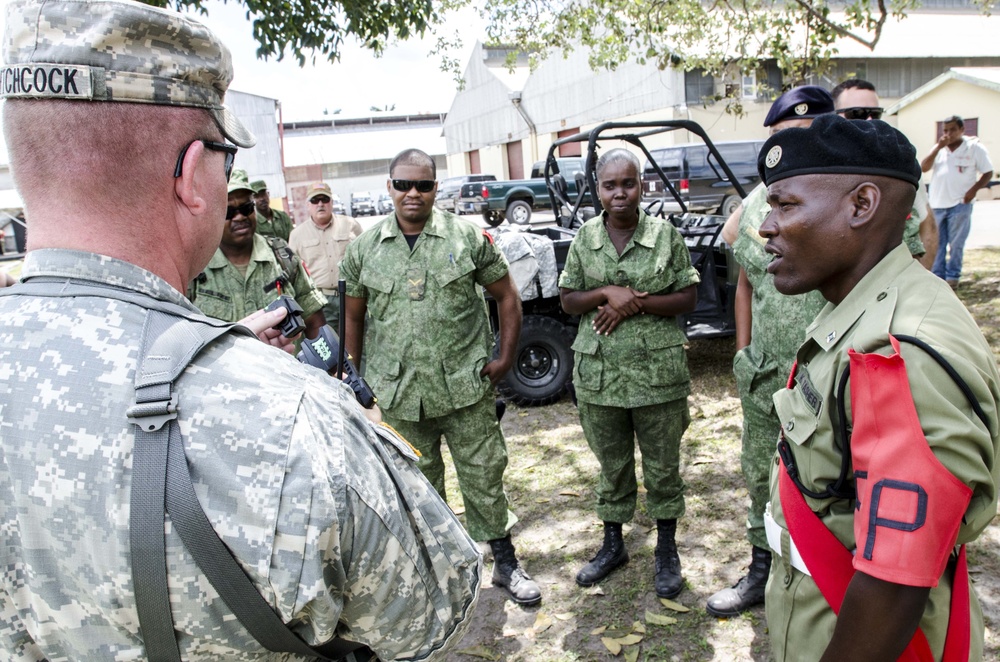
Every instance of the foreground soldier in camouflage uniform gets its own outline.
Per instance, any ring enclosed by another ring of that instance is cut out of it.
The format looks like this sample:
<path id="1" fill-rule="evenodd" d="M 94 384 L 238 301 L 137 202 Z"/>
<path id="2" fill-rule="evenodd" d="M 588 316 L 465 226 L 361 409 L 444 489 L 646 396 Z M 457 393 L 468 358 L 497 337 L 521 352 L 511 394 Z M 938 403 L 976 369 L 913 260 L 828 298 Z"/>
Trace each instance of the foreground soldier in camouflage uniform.
<path id="1" fill-rule="evenodd" d="M 322 311 L 327 302 L 298 258 L 283 240 L 273 237 L 266 239 L 255 231 L 258 220 L 256 212 L 245 208 L 253 204 L 248 197 L 251 192 L 245 171 L 234 170 L 228 186 L 229 198 L 223 235 L 219 247 L 204 270 L 189 287 L 189 298 L 208 316 L 235 322 L 273 302 L 282 294 L 292 297 L 302 309 L 302 316 L 306 326 L 304 334 L 309 339 L 315 338 L 326 321 Z M 279 278 L 283 278 L 285 282 L 276 287 Z"/>
<path id="2" fill-rule="evenodd" d="M 93 3 L 25 0 L 8 5 L 3 76 L 4 130 L 17 186 L 33 225 L 21 283 L 0 299 L 4 325 L 0 347 L 0 401 L 5 429 L 0 442 L 0 653 L 4 660 L 112 660 L 123 659 L 286 660 L 306 657 L 266 651 L 221 602 L 178 536 L 175 517 L 164 531 L 170 607 L 166 627 L 177 656 L 150 649 L 136 599 L 135 555 L 130 553 L 130 503 L 139 431 L 125 418 L 140 355 L 145 321 L 169 314 L 178 338 L 219 323 L 202 317 L 181 293 L 219 244 L 226 205 L 226 182 L 235 148 L 222 140 L 251 147 L 254 138 L 221 103 L 232 74 L 229 52 L 205 27 L 178 14 L 120 0 Z M 348 389 L 327 375 L 234 330 L 207 344 L 175 381 L 176 417 L 169 427 L 180 440 L 201 511 L 267 605 L 307 643 L 318 646 L 342 634 L 368 646 L 382 659 L 427 660 L 442 654 L 467 626 L 477 596 L 482 557 L 459 523 L 409 459 L 405 443 L 367 420 Z M 263 315 L 266 327 L 281 321 L 281 314 Z M 65 290 L 88 291 L 86 296 L 60 297 Z"/>
<path id="3" fill-rule="evenodd" d="M 658 538 L 655 557 L 655 592 L 661 597 L 674 598 L 684 587 L 675 537 L 677 519 L 684 514 L 684 484 L 679 472 L 680 442 L 689 422 L 687 399 L 690 387 L 684 346 L 685 338 L 674 317 L 695 309 L 698 278 L 683 239 L 669 221 L 651 217 L 639 209 L 641 191 L 638 159 L 624 149 L 614 149 L 604 154 L 596 164 L 598 191 L 604 212 L 583 225 L 571 245 L 559 283 L 562 306 L 567 313 L 581 315 L 580 328 L 573 346 L 575 354 L 574 381 L 582 426 L 589 445 L 601 465 L 597 494 L 597 513 L 604 522 L 604 544 L 598 553 L 575 577 L 580 586 L 592 586 L 630 559 L 622 537 L 622 524 L 631 520 L 636 507 L 637 491 L 634 456 L 637 442 L 641 452 L 649 515 L 657 520 Z"/>
<path id="4" fill-rule="evenodd" d="M 434 159 L 417 149 L 399 153 L 391 162 L 388 186 L 396 210 L 349 244 L 339 273 L 347 283 L 345 344 L 352 356 L 360 358 L 367 348 L 367 379 L 378 398 L 386 419 L 421 451 L 420 467 L 441 495 L 445 495 L 444 465 L 441 453 L 442 435 L 447 439 L 465 504 L 468 532 L 477 541 L 489 541 L 495 559 L 493 583 L 508 589 L 516 603 L 529 605 L 541 602 L 540 588 L 520 566 L 508 531 L 518 520 L 510 510 L 502 482 L 508 459 L 505 442 L 497 417 L 493 385 L 511 369 L 521 326 L 521 304 L 505 259 L 489 235 L 470 222 L 433 207 L 437 187 Z M 493 340 L 483 295 L 484 286 L 497 302 L 500 319 L 500 357 L 492 361 Z M 366 313 L 370 316 L 366 348 L 364 326 Z"/>

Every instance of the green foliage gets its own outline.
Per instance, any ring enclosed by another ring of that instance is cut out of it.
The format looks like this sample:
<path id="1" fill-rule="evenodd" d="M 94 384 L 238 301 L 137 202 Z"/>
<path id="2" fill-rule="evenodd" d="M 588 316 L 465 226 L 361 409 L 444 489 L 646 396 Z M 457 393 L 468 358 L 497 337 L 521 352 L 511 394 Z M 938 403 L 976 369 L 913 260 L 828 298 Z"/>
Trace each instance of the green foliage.
<path id="1" fill-rule="evenodd" d="M 612 70 L 629 60 L 662 68 L 673 66 L 687 70 L 700 69 L 716 78 L 739 83 L 740 75 L 758 70 L 764 60 L 774 60 L 783 73 L 786 86 L 792 86 L 829 69 L 836 39 L 848 38 L 875 50 L 888 17 L 903 18 L 920 0 L 848 0 L 834 11 L 827 0 L 486 0 L 480 7 L 480 14 L 488 23 L 488 42 L 505 45 L 517 51 L 530 54 L 533 64 L 552 52 L 587 49 L 591 68 Z M 997 0 L 973 0 L 986 13 Z M 739 113 L 738 98 L 730 101 L 730 110 Z"/>
<path id="2" fill-rule="evenodd" d="M 439 23 L 440 17 L 432 0 L 239 0 L 233 0 L 247 6 L 246 19 L 252 22 L 253 36 L 258 43 L 257 56 L 262 59 L 275 58 L 279 61 L 290 52 L 302 66 L 310 56 L 314 63 L 318 53 L 331 61 L 338 61 L 345 37 L 354 37 L 379 56 L 390 41 L 424 35 L 430 27 Z M 155 6 L 206 11 L 202 0 L 140 0 Z"/>

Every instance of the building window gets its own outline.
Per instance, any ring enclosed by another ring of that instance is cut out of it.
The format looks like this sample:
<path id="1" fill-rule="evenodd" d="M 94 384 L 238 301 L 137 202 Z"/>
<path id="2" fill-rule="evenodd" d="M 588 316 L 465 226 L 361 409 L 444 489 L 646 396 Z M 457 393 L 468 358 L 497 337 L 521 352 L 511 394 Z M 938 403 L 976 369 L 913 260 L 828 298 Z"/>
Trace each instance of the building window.
<path id="1" fill-rule="evenodd" d="M 757 87 L 756 72 L 742 74 L 741 93 L 741 97 L 745 99 L 755 99 L 757 95 Z"/>
<path id="2" fill-rule="evenodd" d="M 697 69 L 685 72 L 685 99 L 687 104 L 704 104 L 712 101 L 715 93 L 714 88 L 714 80 L 712 76 L 706 74 L 700 69 Z"/>

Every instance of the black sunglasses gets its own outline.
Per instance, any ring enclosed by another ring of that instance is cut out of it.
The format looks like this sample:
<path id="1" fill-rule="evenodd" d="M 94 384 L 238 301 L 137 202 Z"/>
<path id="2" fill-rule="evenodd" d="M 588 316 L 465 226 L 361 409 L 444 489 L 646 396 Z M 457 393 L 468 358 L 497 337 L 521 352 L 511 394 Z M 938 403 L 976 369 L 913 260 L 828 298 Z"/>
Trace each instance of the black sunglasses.
<path id="1" fill-rule="evenodd" d="M 255 205 L 254 201 L 249 201 L 237 207 L 227 206 L 226 216 L 226 220 L 231 220 L 238 214 L 248 218 L 254 211 Z"/>
<path id="2" fill-rule="evenodd" d="M 845 119 L 854 120 L 881 119 L 885 109 L 881 107 L 852 107 L 839 109 L 838 108 L 835 112 L 844 116 Z"/>
<path id="3" fill-rule="evenodd" d="M 182 173 L 182 163 L 188 149 L 193 142 L 200 142 L 208 149 L 214 151 L 226 153 L 225 164 L 225 173 L 227 182 L 229 181 L 233 170 L 235 156 L 238 151 L 238 146 L 206 140 L 197 140 L 187 144 L 181 151 L 179 155 L 175 166 L 174 177 L 180 177 Z"/>
<path id="4" fill-rule="evenodd" d="M 408 192 L 415 187 L 419 193 L 427 193 L 433 190 L 436 183 L 434 180 L 414 180 L 392 179 L 391 182 L 394 189 L 400 192 Z"/>
<path id="5" fill-rule="evenodd" d="M 316 204 L 327 203 L 331 202 L 331 198 L 327 196 L 323 195 L 316 195 L 308 201 L 312 204 Z"/>

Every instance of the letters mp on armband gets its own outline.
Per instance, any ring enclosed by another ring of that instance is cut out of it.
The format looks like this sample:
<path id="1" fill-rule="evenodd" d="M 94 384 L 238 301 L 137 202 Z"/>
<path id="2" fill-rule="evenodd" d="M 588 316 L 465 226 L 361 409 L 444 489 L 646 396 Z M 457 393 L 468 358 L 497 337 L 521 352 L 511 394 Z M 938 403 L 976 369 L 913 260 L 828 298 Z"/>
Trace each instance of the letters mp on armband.
<path id="1" fill-rule="evenodd" d="M 91 99 L 93 95 L 93 89 L 91 83 L 91 67 L 84 66 L 49 64 L 24 64 L 4 67 L 0 72 L 0 92 L 5 97 L 49 97 Z"/>

